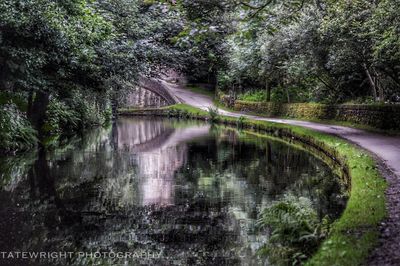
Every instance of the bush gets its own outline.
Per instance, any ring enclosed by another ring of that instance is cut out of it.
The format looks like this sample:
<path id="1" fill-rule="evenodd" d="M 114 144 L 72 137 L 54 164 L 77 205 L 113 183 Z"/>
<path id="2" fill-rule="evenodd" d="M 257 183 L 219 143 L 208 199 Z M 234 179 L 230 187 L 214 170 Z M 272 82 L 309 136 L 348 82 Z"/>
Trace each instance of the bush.
<path id="1" fill-rule="evenodd" d="M 218 121 L 219 117 L 219 113 L 218 108 L 209 107 L 208 110 L 209 115 L 211 123 L 212 122 L 214 122 Z"/>
<path id="2" fill-rule="evenodd" d="M 244 123 L 246 119 L 244 116 L 240 116 L 237 121 L 237 127 L 239 128 L 243 128 L 244 124 Z"/>
<path id="3" fill-rule="evenodd" d="M 18 110 L 17 106 L 14 104 L 8 104 L 4 105 L 0 105 L 0 150 L 7 152 L 12 151 L 27 150 L 34 147 L 37 142 L 37 132 L 33 128 L 22 112 Z"/>
<path id="4" fill-rule="evenodd" d="M 44 127 L 44 131 L 49 135 L 62 134 L 64 130 L 72 131 L 78 129 L 81 122 L 80 116 L 77 112 L 73 110 L 66 104 L 55 99 L 50 101 L 50 103 L 46 115 L 46 119 Z"/>
<path id="5" fill-rule="evenodd" d="M 270 229 L 272 233 L 268 242 L 259 252 L 268 256 L 270 262 L 275 265 L 298 265 L 303 263 L 315 253 L 323 239 L 325 238 L 328 232 L 328 223 L 327 219 L 320 220 L 309 199 L 301 197 L 297 198 L 293 196 L 287 196 L 282 200 L 265 209 L 262 213 L 258 223 L 261 228 L 266 228 Z"/>
<path id="6" fill-rule="evenodd" d="M 74 133 L 89 127 L 106 124 L 111 118 L 111 109 L 106 106 L 102 107 L 91 97 L 84 97 L 83 95 L 75 93 L 71 98 L 60 100 L 55 98 L 51 100 L 46 114 L 46 118 L 44 131 L 49 135 L 65 134 Z"/>
<path id="7" fill-rule="evenodd" d="M 267 101 L 267 92 L 264 90 L 259 90 L 255 91 L 250 91 L 246 92 L 243 94 L 238 95 L 238 99 L 240 100 L 252 102 L 262 102 Z"/>
<path id="8" fill-rule="evenodd" d="M 106 103 L 100 104 L 96 99 L 96 95 L 94 94 L 83 95 L 80 93 L 75 93 L 68 103 L 74 111 L 79 114 L 80 122 L 79 128 L 86 128 L 94 126 L 106 124 L 105 123 L 110 120 L 112 112 L 110 107 Z"/>

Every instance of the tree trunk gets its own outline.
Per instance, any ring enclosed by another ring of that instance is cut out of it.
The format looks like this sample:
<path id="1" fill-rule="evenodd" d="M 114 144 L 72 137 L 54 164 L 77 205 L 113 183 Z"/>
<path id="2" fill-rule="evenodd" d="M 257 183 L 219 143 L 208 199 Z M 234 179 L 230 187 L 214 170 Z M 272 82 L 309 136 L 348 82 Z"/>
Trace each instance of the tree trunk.
<path id="1" fill-rule="evenodd" d="M 374 68 L 375 78 L 376 79 L 374 79 L 376 87 L 379 93 L 379 100 L 382 104 L 384 101 L 384 91 L 383 87 L 379 84 L 379 75 L 375 69 Z"/>
<path id="2" fill-rule="evenodd" d="M 377 94 L 376 85 L 373 78 L 370 73 L 366 64 L 364 62 L 363 67 L 365 71 L 371 86 L 374 99 L 374 101 L 377 101 Z"/>
<path id="3" fill-rule="evenodd" d="M 48 108 L 49 102 L 49 93 L 41 91 L 38 91 L 34 97 L 30 110 L 28 110 L 28 114 L 27 115 L 33 127 L 37 130 L 38 134 L 39 140 L 43 140 L 44 134 L 43 127 L 45 122 L 46 116 L 46 112 Z"/>
<path id="4" fill-rule="evenodd" d="M 28 101 L 27 112 L 28 120 L 29 118 L 29 117 L 32 113 L 32 108 L 33 102 L 34 92 L 32 88 L 29 92 Z"/>
<path id="5" fill-rule="evenodd" d="M 118 108 L 119 108 L 118 104 L 118 100 L 114 99 L 112 99 L 111 102 L 112 116 L 112 120 L 115 121 L 118 117 Z"/>
<path id="6" fill-rule="evenodd" d="M 271 100 L 271 89 L 268 82 L 267 81 L 265 87 L 266 85 L 267 100 L 267 102 L 270 102 Z"/>
<path id="7" fill-rule="evenodd" d="M 290 105 L 290 96 L 289 91 L 286 85 L 285 88 L 287 96 L 287 101 Z"/>
<path id="8" fill-rule="evenodd" d="M 383 103 L 384 101 L 384 91 L 382 86 L 378 86 L 379 90 L 379 92 L 380 102 Z"/>

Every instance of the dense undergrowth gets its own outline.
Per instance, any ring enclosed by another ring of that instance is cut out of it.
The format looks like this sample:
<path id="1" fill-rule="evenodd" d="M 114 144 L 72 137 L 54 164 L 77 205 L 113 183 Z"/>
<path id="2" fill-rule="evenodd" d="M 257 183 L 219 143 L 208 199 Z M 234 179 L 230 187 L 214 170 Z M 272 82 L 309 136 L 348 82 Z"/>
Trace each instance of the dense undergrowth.
<path id="1" fill-rule="evenodd" d="M 23 112 L 20 111 L 16 105 L 11 103 L 11 104 L 0 105 L 0 151 L 5 151 L 5 152 L 21 150 L 26 150 L 32 148 L 36 145 L 37 139 L 37 132 L 33 128 L 27 119 Z"/>
<path id="2" fill-rule="evenodd" d="M 61 138 L 73 135 L 91 127 L 105 124 L 111 119 L 111 110 L 106 105 L 102 106 L 93 100 L 87 99 L 78 95 L 72 99 L 67 99 L 63 101 L 56 99 L 51 99 L 46 113 L 42 130 L 44 136 L 38 136 L 38 131 L 35 130 L 28 118 L 26 109 L 27 103 L 17 97 L 13 97 L 2 94 L 2 100 L 0 104 L 0 152 L 5 153 L 24 151 L 34 148 L 39 142 L 46 147 L 53 147 L 58 145 Z"/>
<path id="3" fill-rule="evenodd" d="M 329 231 L 329 219 L 326 217 L 320 219 L 309 198 L 300 197 L 300 198 L 287 194 L 284 198 L 278 201 L 271 206 L 263 210 L 259 219 L 259 226 L 262 228 L 269 228 L 272 232 L 267 244 L 258 253 L 267 256 L 269 261 L 274 265 L 299 265 L 303 263 L 315 253 L 321 243 L 326 237 Z"/>

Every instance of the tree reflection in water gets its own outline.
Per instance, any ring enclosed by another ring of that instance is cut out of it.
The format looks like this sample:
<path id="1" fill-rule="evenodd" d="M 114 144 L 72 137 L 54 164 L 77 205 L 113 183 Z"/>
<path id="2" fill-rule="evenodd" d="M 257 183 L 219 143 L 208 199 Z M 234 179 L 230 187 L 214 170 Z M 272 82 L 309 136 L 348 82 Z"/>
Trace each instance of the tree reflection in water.
<path id="1" fill-rule="evenodd" d="M 57 251 L 129 251 L 142 250 L 158 252 L 163 251 L 161 259 L 128 259 L 128 264 L 148 263 L 157 264 L 196 264 L 211 265 L 259 264 L 263 262 L 254 254 L 267 239 L 267 232 L 256 233 L 255 224 L 259 211 L 288 192 L 311 199 L 321 216 L 329 215 L 333 218 L 337 217 L 345 204 L 342 188 L 327 166 L 311 154 L 280 142 L 239 134 L 235 131 L 222 128 L 212 128 L 207 124 L 196 122 L 181 123 L 174 120 L 131 118 L 122 118 L 110 129 L 100 129 L 85 135 L 75 146 L 54 152 L 39 151 L 33 165 L 19 162 L 20 167 L 8 167 L 14 171 L 2 170 L 3 186 L 0 195 L 0 210 L 2 218 L 0 232 L 0 250 Z M 74 257 L 71 261 L 37 261 L 37 264 L 87 264 L 88 261 Z M 27 265 L 26 261 L 8 260 L 4 263 Z M 109 259 L 98 259 L 105 264 L 117 263 Z"/>

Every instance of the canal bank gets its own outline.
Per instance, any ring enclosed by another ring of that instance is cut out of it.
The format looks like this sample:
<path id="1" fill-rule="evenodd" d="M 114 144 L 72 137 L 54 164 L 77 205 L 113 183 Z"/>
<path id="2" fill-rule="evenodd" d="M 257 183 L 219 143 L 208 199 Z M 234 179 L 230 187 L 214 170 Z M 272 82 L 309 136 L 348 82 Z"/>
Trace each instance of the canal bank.
<path id="1" fill-rule="evenodd" d="M 2 174 L 4 182 L 0 190 L 2 220 L 0 245 L 3 251 L 23 250 L 30 251 L 34 247 L 39 250 L 50 250 L 56 252 L 71 252 L 71 262 L 56 257 L 52 262 L 39 260 L 41 265 L 86 265 L 82 252 L 91 254 L 147 251 L 151 254 L 163 254 L 157 257 L 153 256 L 130 258 L 128 264 L 187 265 L 264 265 L 265 257 L 259 255 L 258 251 L 269 239 L 268 230 L 259 230 L 257 225 L 260 212 L 269 206 L 289 197 L 297 202 L 308 203 L 307 209 L 324 219 L 327 215 L 331 222 L 340 216 L 346 205 L 348 195 L 346 187 L 342 189 L 340 177 L 321 159 L 304 149 L 276 138 L 251 134 L 231 126 L 212 125 L 204 121 L 161 117 L 120 117 L 110 127 L 94 129 L 72 143 L 68 149 L 49 151 L 44 150 L 32 159 L 32 163 L 13 159 L 1 158 Z M 106 265 L 122 264 L 112 259 L 125 259 L 96 255 L 91 263 Z M 18 258 L 10 257 L 9 263 L 16 266 Z M 14 238 L 12 247 L 7 241 Z"/>
<path id="2" fill-rule="evenodd" d="M 386 193 L 386 209 L 388 213 L 387 217 L 380 225 L 379 245 L 372 253 L 368 261 L 368 265 L 398 265 L 400 262 L 400 222 L 399 218 L 400 214 L 400 173 L 400 138 L 396 132 L 392 132 L 384 131 L 351 123 L 351 124 L 335 121 L 309 121 L 280 118 L 265 117 L 259 114 L 245 113 L 241 113 L 236 111 L 221 109 L 217 103 L 203 90 L 193 89 L 185 84 L 185 82 L 175 83 L 171 83 L 167 79 L 158 81 L 165 85 L 173 94 L 179 98 L 182 103 L 205 110 L 211 108 L 218 111 L 220 114 L 238 118 L 242 116 L 250 119 L 304 127 L 341 138 L 351 142 L 370 153 L 381 167 L 380 170 L 381 175 L 385 176 L 388 186 Z M 391 114 L 392 117 L 383 123 L 398 119 L 396 114 Z M 378 115 L 380 121 L 389 115 Z"/>
<path id="3" fill-rule="evenodd" d="M 342 166 L 343 171 L 347 171 L 351 181 L 350 197 L 346 208 L 341 217 L 333 225 L 328 238 L 324 241 L 319 250 L 307 264 L 312 265 L 358 265 L 364 263 L 378 242 L 380 224 L 387 215 L 385 203 L 385 192 L 387 185 L 381 173 L 385 172 L 383 166 L 375 161 L 371 155 L 355 146 L 340 138 L 296 125 L 288 125 L 264 121 L 253 120 L 242 117 L 219 116 L 212 118 L 215 122 L 238 126 L 248 129 L 255 130 L 276 136 L 298 141 L 314 147 L 339 162 Z M 190 106 L 181 104 L 176 106 L 155 110 L 120 110 L 120 115 L 137 115 L 168 116 L 186 118 L 194 118 L 204 120 L 210 120 L 209 112 Z"/>

